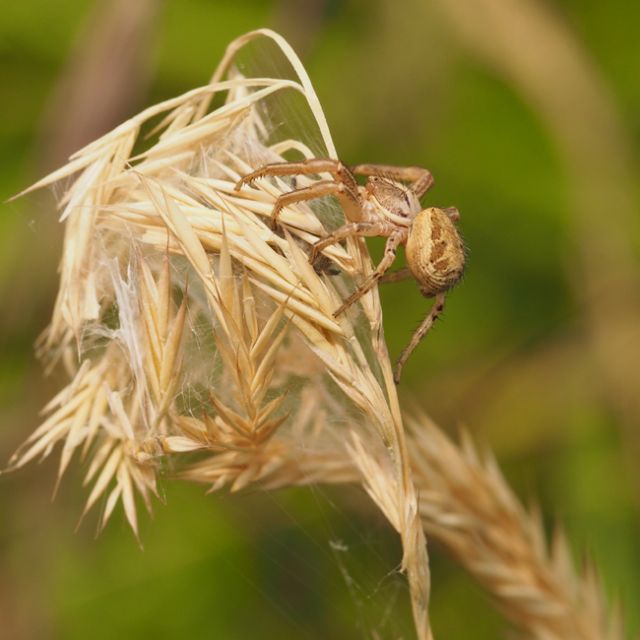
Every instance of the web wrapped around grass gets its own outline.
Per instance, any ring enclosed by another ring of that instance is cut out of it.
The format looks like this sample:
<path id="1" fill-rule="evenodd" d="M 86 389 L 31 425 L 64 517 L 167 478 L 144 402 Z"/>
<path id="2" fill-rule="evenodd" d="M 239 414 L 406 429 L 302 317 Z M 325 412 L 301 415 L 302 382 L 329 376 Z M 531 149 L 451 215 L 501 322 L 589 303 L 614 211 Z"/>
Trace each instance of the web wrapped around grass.
<path id="1" fill-rule="evenodd" d="M 304 68 L 288 45 L 279 35 L 262 29 L 234 40 L 209 84 L 145 110 L 72 156 L 68 164 L 32 187 L 37 188 L 74 177 L 59 204 L 65 231 L 59 290 L 51 323 L 37 347 L 50 366 L 62 361 L 71 381 L 45 408 L 45 420 L 12 458 L 14 468 L 48 455 L 61 443 L 59 478 L 75 455 L 88 461 L 86 512 L 103 497 L 103 525 L 120 502 L 134 531 L 138 531 L 136 495 L 149 507 L 158 475 L 168 464 L 187 478 L 236 491 L 255 481 L 267 487 L 318 482 L 359 481 L 401 536 L 418 637 L 430 638 L 427 610 L 429 581 L 426 547 L 408 463 L 402 422 L 381 324 L 382 316 L 377 292 L 374 287 L 348 313 L 332 317 L 344 298 L 372 268 L 362 239 L 326 248 L 320 267 L 309 264 L 310 245 L 344 221 L 341 209 L 330 200 L 284 208 L 277 231 L 268 224 L 276 197 L 292 188 L 290 179 L 269 178 L 236 192 L 237 179 L 265 163 L 307 157 L 337 157 L 322 111 Z M 304 186 L 320 178 L 299 177 L 295 186 Z"/>

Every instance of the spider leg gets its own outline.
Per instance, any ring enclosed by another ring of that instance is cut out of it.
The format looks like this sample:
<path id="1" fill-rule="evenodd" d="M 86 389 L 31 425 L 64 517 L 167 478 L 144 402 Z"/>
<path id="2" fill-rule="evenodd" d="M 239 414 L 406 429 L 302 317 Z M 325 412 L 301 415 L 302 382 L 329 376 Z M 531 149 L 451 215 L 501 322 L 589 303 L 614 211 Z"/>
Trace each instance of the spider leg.
<path id="1" fill-rule="evenodd" d="M 348 183 L 354 191 L 357 191 L 357 183 L 352 173 L 341 161 L 333 159 L 319 159 L 314 158 L 296 162 L 282 162 L 267 164 L 242 177 L 235 185 L 235 190 L 239 190 L 245 184 L 251 184 L 255 179 L 270 176 L 306 175 L 310 174 L 329 173 L 334 176 L 340 181 Z"/>
<path id="2" fill-rule="evenodd" d="M 328 195 L 334 195 L 338 197 L 348 219 L 359 220 L 364 219 L 359 194 L 358 185 L 354 176 L 351 172 L 341 161 L 333 159 L 309 159 L 299 162 L 283 162 L 268 164 L 242 177 L 235 185 L 235 190 L 240 190 L 244 184 L 250 184 L 256 179 L 269 176 L 307 175 L 310 174 L 329 173 L 334 176 L 335 181 L 325 180 L 311 186 L 293 190 L 290 194 L 281 195 L 276 202 L 272 216 L 272 227 L 275 227 L 279 211 L 288 204 L 312 199 Z M 333 184 L 333 188 L 328 187 Z"/>
<path id="3" fill-rule="evenodd" d="M 436 295 L 434 303 L 429 313 L 414 333 L 408 345 L 403 350 L 396 364 L 394 372 L 394 380 L 397 385 L 399 383 L 403 367 L 410 356 L 420 342 L 430 330 L 444 309 L 445 297 L 446 293 L 440 293 Z"/>
<path id="4" fill-rule="evenodd" d="M 285 207 L 291 204 L 310 200 L 329 195 L 336 196 L 344 208 L 351 207 L 356 207 L 360 211 L 360 201 L 357 195 L 357 190 L 354 194 L 344 183 L 331 181 L 326 180 L 317 182 L 307 187 L 300 188 L 284 194 L 280 195 L 275 202 L 271 217 L 271 227 L 275 229 L 280 211 Z"/>
<path id="5" fill-rule="evenodd" d="M 454 223 L 458 223 L 460 219 L 460 215 L 459 210 L 455 207 L 447 207 L 442 209 L 442 210 Z"/>
<path id="6" fill-rule="evenodd" d="M 353 236 L 367 236 L 371 237 L 387 235 L 388 223 L 381 221 L 376 222 L 360 222 L 348 223 L 338 228 L 334 232 L 313 244 L 309 260 L 312 265 L 322 250 L 331 245 Z"/>
<path id="7" fill-rule="evenodd" d="M 411 183 L 409 187 L 416 195 L 419 198 L 427 192 L 434 183 L 434 178 L 429 170 L 416 166 L 402 167 L 389 165 L 367 164 L 361 164 L 350 167 L 351 171 L 354 175 L 373 176 Z"/>
<path id="8" fill-rule="evenodd" d="M 403 280 L 408 279 L 413 277 L 413 275 L 408 267 L 405 267 L 386 274 L 380 278 L 380 283 L 385 284 L 398 282 Z"/>
<path id="9" fill-rule="evenodd" d="M 376 268 L 361 284 L 343 303 L 332 315 L 337 317 L 372 288 L 390 267 L 396 258 L 397 247 L 407 240 L 407 231 L 403 229 L 390 235 L 386 242 L 384 254 L 382 259 Z"/>

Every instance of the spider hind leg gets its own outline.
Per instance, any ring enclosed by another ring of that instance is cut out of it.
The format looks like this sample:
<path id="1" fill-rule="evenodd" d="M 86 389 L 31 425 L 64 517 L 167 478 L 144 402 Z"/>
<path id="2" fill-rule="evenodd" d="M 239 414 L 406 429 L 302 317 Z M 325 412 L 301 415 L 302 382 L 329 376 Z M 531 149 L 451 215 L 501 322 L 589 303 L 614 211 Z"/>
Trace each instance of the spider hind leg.
<path id="1" fill-rule="evenodd" d="M 402 371 L 405 364 L 410 356 L 421 341 L 432 328 L 435 322 L 441 314 L 444 309 L 446 293 L 440 293 L 435 296 L 434 303 L 430 311 L 420 325 L 415 331 L 408 345 L 403 350 L 396 364 L 394 371 L 394 380 L 396 384 L 399 384 Z"/>

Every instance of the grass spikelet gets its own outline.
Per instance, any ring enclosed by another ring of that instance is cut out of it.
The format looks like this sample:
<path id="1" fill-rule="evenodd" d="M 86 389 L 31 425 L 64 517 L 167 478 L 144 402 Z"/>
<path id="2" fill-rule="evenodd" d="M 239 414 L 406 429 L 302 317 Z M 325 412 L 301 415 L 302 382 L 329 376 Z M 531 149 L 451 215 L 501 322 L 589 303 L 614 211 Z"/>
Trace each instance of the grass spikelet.
<path id="1" fill-rule="evenodd" d="M 492 598 L 497 607 L 526 637 L 541 640 L 622 640 L 625 636 L 619 610 L 608 610 L 602 586 L 593 567 L 587 564 L 582 573 L 576 572 L 567 540 L 561 528 L 557 527 L 549 544 L 545 535 L 539 512 L 534 509 L 527 512 L 507 485 L 492 456 L 480 456 L 467 434 L 463 432 L 460 446 L 449 440 L 435 424 L 426 417 L 409 420 L 408 444 L 411 454 L 413 475 L 420 495 L 420 516 L 426 532 L 448 550 Z M 362 483 L 393 526 L 402 520 L 393 503 L 387 499 L 388 460 L 374 455 L 364 447 L 359 437 L 354 432 L 348 453 L 341 448 L 300 456 L 282 441 L 276 454 L 277 462 L 270 475 L 259 479 L 260 487 L 271 488 L 307 483 L 310 478 L 325 484 L 339 482 Z M 244 467 L 229 465 L 223 470 L 208 460 L 192 466 L 185 475 L 191 480 L 208 484 L 214 481 L 214 489 L 233 485 Z M 254 462 L 246 458 L 243 465 L 250 467 Z"/>
<path id="2" fill-rule="evenodd" d="M 409 421 L 412 462 L 415 482 L 420 492 L 420 511 L 426 532 L 441 542 L 493 597 L 502 613 L 530 637 L 540 640 L 622 640 L 624 636 L 617 614 L 609 615 L 601 585 L 589 565 L 581 576 L 575 571 L 566 537 L 559 527 L 548 546 L 539 513 L 534 509 L 527 513 L 507 484 L 493 458 L 479 455 L 467 435 L 463 433 L 461 446 L 457 447 L 425 416 Z"/>

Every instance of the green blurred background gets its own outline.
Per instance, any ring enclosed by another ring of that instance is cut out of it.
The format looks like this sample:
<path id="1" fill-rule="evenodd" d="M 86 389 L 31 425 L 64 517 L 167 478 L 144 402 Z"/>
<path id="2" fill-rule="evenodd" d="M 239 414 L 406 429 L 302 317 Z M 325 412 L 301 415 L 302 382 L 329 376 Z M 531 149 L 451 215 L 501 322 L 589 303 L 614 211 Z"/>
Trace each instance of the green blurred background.
<path id="1" fill-rule="evenodd" d="M 346 161 L 425 165 L 437 176 L 428 203 L 459 207 L 470 257 L 466 278 L 450 297 L 444 319 L 409 362 L 400 392 L 408 407 L 417 402 L 451 433 L 462 425 L 494 450 L 508 478 L 525 503 L 538 499 L 550 528 L 556 520 L 566 525 L 578 562 L 588 556 L 596 562 L 608 594 L 622 601 L 629 631 L 640 629 L 640 323 L 639 219 L 640 63 L 637 32 L 640 3 L 519 0 L 286 0 L 265 2 L 24 0 L 0 8 L 0 198 L 7 198 L 59 163 L 73 150 L 147 105 L 205 83 L 231 38 L 262 25 L 280 30 L 301 54 L 323 104 L 340 156 Z M 50 499 L 56 469 L 54 460 L 0 478 L 0 638 L 335 638 L 412 636 L 406 587 L 396 568 L 401 554 L 395 535 L 373 514 L 357 507 L 362 497 L 356 490 L 319 488 L 262 494 L 204 496 L 204 489 L 166 480 L 161 490 L 166 499 L 142 525 L 142 552 L 119 514 L 96 541 L 94 518 L 73 533 L 83 502 L 80 470 L 71 471 L 53 504 Z M 0 459 L 4 460 L 38 423 L 38 412 L 60 383 L 43 377 L 31 346 L 47 323 L 54 297 L 61 238 L 50 192 L 3 205 L 0 220 L 0 284 L 2 288 L 0 387 Z M 508 629 L 481 590 L 434 544 L 432 618 L 437 637 L 495 639 Z M 391 352 L 398 353 L 427 307 L 411 282 L 384 289 L 385 325 Z"/>

